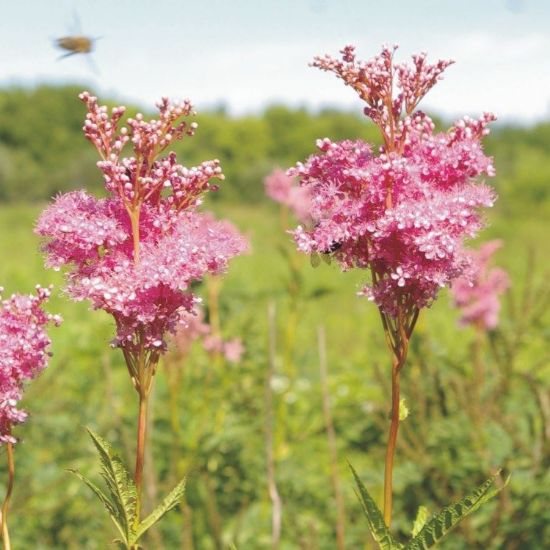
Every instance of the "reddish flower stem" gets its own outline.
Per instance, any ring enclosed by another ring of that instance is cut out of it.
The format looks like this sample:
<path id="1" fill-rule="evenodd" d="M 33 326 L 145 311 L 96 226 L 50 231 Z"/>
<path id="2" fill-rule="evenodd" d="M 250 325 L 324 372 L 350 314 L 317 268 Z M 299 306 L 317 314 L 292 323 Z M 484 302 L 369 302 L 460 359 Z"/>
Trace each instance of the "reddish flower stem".
<path id="1" fill-rule="evenodd" d="M 9 506 L 14 484 L 15 470 L 14 461 L 13 444 L 9 442 L 6 445 L 6 450 L 8 465 L 8 482 L 6 495 L 1 510 L 1 533 L 4 550 L 11 550 L 10 538 L 9 536 L 7 518 Z"/>
<path id="2" fill-rule="evenodd" d="M 394 324 L 386 314 L 380 312 L 389 348 L 392 353 L 392 378 L 391 419 L 385 461 L 384 488 L 384 503 L 383 510 L 384 520 L 387 526 L 391 525 L 393 499 L 393 467 L 399 426 L 400 400 L 400 382 L 399 378 L 400 372 L 406 361 L 408 350 L 409 340 L 417 320 L 419 311 L 416 307 L 405 313 L 400 311 Z"/>
<path id="3" fill-rule="evenodd" d="M 386 453 L 384 483 L 384 519 L 387 526 L 391 526 L 392 508 L 393 469 L 396 444 L 399 425 L 399 408 L 400 396 L 399 373 L 399 360 L 394 357 L 392 368 L 392 398 L 391 421 Z"/>
<path id="4" fill-rule="evenodd" d="M 137 437 L 136 459 L 134 480 L 135 482 L 137 493 L 137 517 L 140 518 L 141 504 L 141 498 L 145 450 L 147 426 L 148 400 L 148 395 L 143 392 L 139 392 L 139 409 Z"/>

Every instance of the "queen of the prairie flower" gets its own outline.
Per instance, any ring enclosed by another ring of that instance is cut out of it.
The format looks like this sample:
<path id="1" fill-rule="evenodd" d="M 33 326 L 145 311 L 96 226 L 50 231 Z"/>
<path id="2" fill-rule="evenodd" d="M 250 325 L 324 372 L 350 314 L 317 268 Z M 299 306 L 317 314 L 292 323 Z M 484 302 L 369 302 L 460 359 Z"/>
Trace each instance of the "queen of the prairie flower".
<path id="1" fill-rule="evenodd" d="M 111 109 L 99 105 L 96 98 L 85 92 L 80 97 L 88 110 L 83 130 L 87 139 L 95 146 L 101 158 L 98 165 L 103 175 L 107 197 L 97 198 L 82 190 L 59 196 L 41 215 L 35 230 L 43 237 L 48 266 L 55 268 L 68 267 L 68 293 L 74 300 L 89 300 L 94 309 L 101 309 L 112 315 L 116 325 L 115 346 L 121 348 L 133 384 L 139 396 L 139 408 L 134 482 L 137 490 L 136 517 L 140 518 L 143 469 L 145 452 L 148 400 L 161 353 L 166 352 L 168 335 L 173 334 L 199 300 L 191 291 L 191 283 L 209 274 L 219 274 L 226 270 L 229 259 L 245 250 L 248 243 L 230 223 L 214 221 L 212 216 L 198 211 L 204 193 L 217 188 L 210 180 L 224 180 L 218 160 L 206 161 L 196 167 L 186 168 L 177 162 L 175 153 L 166 151 L 174 141 L 194 134 L 197 124 L 188 120 L 195 114 L 189 101 L 173 104 L 166 99 L 159 101 L 159 118 L 146 121 L 141 114 L 128 119 L 125 127 L 118 127 L 125 107 Z M 127 143 L 134 153 L 124 158 L 122 153 Z"/>
<path id="2" fill-rule="evenodd" d="M 495 192 L 480 179 L 494 175 L 492 160 L 484 154 L 481 142 L 495 116 L 485 113 L 478 121 L 465 116 L 445 132 L 437 132 L 431 119 L 417 107 L 422 98 L 437 82 L 451 61 L 426 62 L 426 54 L 413 55 L 411 64 L 395 64 L 394 59 L 395 47 L 384 46 L 380 54 L 367 61 L 357 60 L 353 45 L 341 49 L 341 58 L 326 56 L 314 58 L 313 66 L 332 73 L 356 91 L 365 104 L 364 112 L 379 128 L 383 143 L 378 151 L 360 139 L 333 142 L 327 138 L 317 140 L 318 153 L 286 172 L 298 178 L 311 197 L 309 223 L 297 228 L 293 233 L 299 250 L 307 254 L 321 254 L 333 256 L 344 270 L 358 268 L 365 270 L 369 276 L 361 292 L 378 305 L 388 347 L 392 356 L 392 394 L 391 417 L 385 465 L 384 498 L 384 520 L 390 526 L 392 511 L 392 472 L 399 422 L 400 394 L 399 374 L 405 364 L 410 340 L 421 309 L 431 304 L 441 289 L 469 271 L 472 260 L 465 247 L 466 239 L 474 237 L 483 225 L 481 210 L 494 204 Z"/>
<path id="3" fill-rule="evenodd" d="M 8 514 L 15 476 L 14 444 L 18 441 L 12 433 L 12 427 L 25 421 L 28 413 L 18 407 L 25 385 L 40 374 L 48 365 L 50 340 L 46 331 L 47 326 L 51 323 L 57 326 L 62 322 L 58 315 L 52 315 L 45 312 L 42 306 L 50 296 L 50 289 L 36 286 L 36 295 L 13 294 L 9 299 L 0 300 L 0 445 L 5 445 L 7 461 L 7 473 L 6 494 L 0 510 L 0 535 L 3 545 L 6 550 L 11 548 L 8 526 Z M 0 286 L 0 295 L 3 290 Z"/>
<path id="4" fill-rule="evenodd" d="M 472 260 L 472 272 L 454 281 L 451 289 L 455 305 L 461 310 L 460 324 L 465 325 L 472 325 L 484 330 L 491 330 L 496 328 L 499 322 L 500 302 L 500 296 L 510 287 L 510 281 L 507 273 L 502 268 L 490 266 L 492 258 L 497 250 L 503 245 L 501 240 L 492 240 L 481 245 L 478 250 L 471 252 Z"/>
<path id="5" fill-rule="evenodd" d="M 365 112 L 380 128 L 384 143 L 380 153 L 361 140 L 333 142 L 327 138 L 318 140 L 319 153 L 289 171 L 289 175 L 298 176 L 302 186 L 309 190 L 312 198 L 310 213 L 313 223 L 311 227 L 299 227 L 294 234 L 300 250 L 306 253 L 331 253 L 345 270 L 357 267 L 370 270 L 371 280 L 362 291 L 390 316 L 396 316 L 400 307 L 411 312 L 430 304 L 440 288 L 447 286 L 467 268 L 471 260 L 464 248 L 464 239 L 475 235 L 482 226 L 481 207 L 491 207 L 496 197 L 492 189 L 478 180 L 481 175 L 494 176 L 493 161 L 482 153 L 481 138 L 488 133 L 487 125 L 494 117 L 486 113 L 479 121 L 465 117 L 445 132 L 437 133 L 429 116 L 414 110 L 419 101 L 437 81 L 449 62 L 441 61 L 434 65 L 427 64 L 425 55 L 413 56 L 413 66 L 393 64 L 393 49 L 384 48 L 381 54 L 366 62 L 356 61 L 353 47 L 345 47 L 341 60 L 325 57 L 315 59 L 314 66 L 334 73 L 357 91 L 367 105 Z"/>
<path id="6" fill-rule="evenodd" d="M 310 219 L 311 200 L 310 191 L 307 187 L 299 186 L 295 178 L 288 176 L 285 172 L 277 168 L 265 177 L 264 182 L 266 193 L 273 200 L 290 209 L 296 218 L 303 223 L 309 223 Z"/>
<path id="7" fill-rule="evenodd" d="M 54 268 L 69 265 L 68 292 L 76 300 L 89 299 L 95 309 L 103 309 L 114 317 L 118 329 L 114 343 L 134 362 L 140 353 L 156 355 L 165 350 L 167 334 L 174 332 L 183 312 L 192 310 L 197 299 L 189 290 L 191 282 L 201 279 L 205 274 L 225 272 L 229 259 L 245 250 L 247 243 L 230 224 L 215 221 L 211 215 L 197 212 L 202 194 L 212 188 L 211 179 L 224 179 L 218 161 L 208 161 L 189 169 L 177 163 L 174 152 L 162 158 L 158 157 L 174 140 L 194 133 L 196 124 L 178 120 L 194 114 L 188 101 L 174 106 L 164 99 L 159 105 L 160 119 L 145 122 L 141 116 L 128 120 L 128 128 L 117 129 L 124 108 L 115 108 L 109 116 L 105 107 L 99 107 L 95 98 L 86 93 L 80 96 L 89 108 L 84 129 L 86 136 L 97 148 L 103 160 L 99 162 L 109 197 L 97 198 L 82 190 L 62 195 L 41 215 L 37 225 L 37 233 L 46 238 L 44 246 L 48 265 Z M 134 151 L 134 156 L 121 158 L 122 149 L 129 140 Z"/>
<path id="8" fill-rule="evenodd" d="M 36 295 L 14 294 L 0 303 L 0 393 L 0 443 L 16 443 L 15 439 L 11 432 L 11 427 L 26 420 L 27 416 L 26 412 L 18 408 L 18 403 L 22 397 L 24 385 L 39 375 L 47 366 L 51 341 L 46 331 L 47 326 L 51 323 L 59 325 L 62 319 L 58 316 L 46 313 L 43 309 L 43 305 L 50 295 L 50 289 L 36 286 Z"/>

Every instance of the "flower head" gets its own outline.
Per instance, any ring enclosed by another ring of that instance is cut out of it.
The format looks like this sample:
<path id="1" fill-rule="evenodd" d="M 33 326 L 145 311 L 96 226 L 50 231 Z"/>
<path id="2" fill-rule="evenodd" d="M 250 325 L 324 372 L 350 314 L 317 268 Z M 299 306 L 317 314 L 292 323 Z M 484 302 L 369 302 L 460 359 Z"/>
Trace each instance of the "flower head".
<path id="1" fill-rule="evenodd" d="M 235 338 L 225 341 L 219 336 L 212 333 L 212 329 L 210 325 L 204 321 L 204 312 L 202 308 L 198 307 L 192 312 L 187 312 L 182 315 L 181 319 L 173 338 L 176 350 L 183 356 L 187 355 L 193 342 L 200 341 L 205 351 L 218 354 L 223 355 L 228 362 L 233 363 L 239 363 L 245 350 L 244 346 L 240 338 Z"/>
<path id="2" fill-rule="evenodd" d="M 300 222 L 304 223 L 308 223 L 310 219 L 309 215 L 311 199 L 308 188 L 297 185 L 295 178 L 289 176 L 283 171 L 279 169 L 275 169 L 265 178 L 264 182 L 267 195 L 277 202 L 289 208 Z"/>
<path id="3" fill-rule="evenodd" d="M 173 104 L 164 98 L 158 105 L 159 117 L 146 122 L 141 114 L 127 121 L 127 127 L 118 128 L 124 109 L 118 106 L 110 111 L 98 104 L 96 98 L 85 92 L 80 96 L 88 108 L 84 130 L 86 136 L 96 147 L 102 159 L 98 164 L 109 196 L 98 199 L 81 190 L 62 195 L 40 215 L 35 231 L 43 237 L 47 264 L 55 268 L 69 266 L 67 293 L 75 300 L 89 299 L 94 309 L 103 309 L 115 318 L 117 332 L 113 344 L 123 349 L 132 362 L 144 351 L 154 358 L 166 350 L 166 333 L 173 333 L 187 311 L 193 310 L 197 299 L 190 290 L 190 285 L 208 273 L 221 273 L 226 270 L 229 259 L 247 249 L 247 242 L 230 223 L 214 221 L 213 216 L 197 212 L 204 193 L 217 188 L 211 181 L 224 179 L 218 160 L 208 161 L 190 169 L 178 164 L 174 152 L 161 156 L 174 140 L 193 135 L 197 124 L 188 120 L 194 113 L 189 101 Z M 134 155 L 122 158 L 123 147 L 129 143 Z"/>
<path id="4" fill-rule="evenodd" d="M 357 61 L 353 46 L 342 49 L 342 60 L 327 56 L 316 58 L 312 65 L 334 73 L 357 91 L 367 105 L 365 112 L 380 128 L 384 141 L 380 153 L 375 153 L 370 145 L 360 140 L 336 142 L 326 138 L 317 141 L 319 153 L 288 171 L 289 176 L 298 177 L 302 187 L 308 189 L 311 197 L 310 217 L 312 222 L 309 228 L 300 226 L 293 232 L 298 248 L 305 253 L 332 254 L 344 269 L 361 268 L 370 270 L 373 280 L 360 292 L 373 300 L 387 315 L 396 316 L 402 307 L 409 311 L 429 305 L 435 298 L 439 289 L 449 285 L 467 269 L 472 260 L 464 248 L 464 239 L 474 237 L 483 225 L 480 209 L 492 206 L 496 197 L 491 188 L 478 181 L 481 176 L 494 176 L 493 161 L 482 152 L 481 138 L 488 133 L 487 124 L 495 118 L 487 113 L 477 120 L 465 117 L 444 133 L 436 133 L 434 123 L 423 113 L 415 110 L 419 101 L 437 81 L 450 62 L 440 61 L 433 65 L 427 64 L 425 54 L 414 56 L 412 65 L 393 65 L 394 48 L 383 47 L 382 53 L 367 62 Z"/>
<path id="5" fill-rule="evenodd" d="M 0 357 L 0 443 L 16 442 L 11 433 L 11 425 L 23 422 L 27 416 L 26 412 L 16 407 L 22 396 L 24 384 L 36 377 L 46 368 L 49 357 L 49 347 L 51 342 L 46 332 L 46 328 L 51 322 L 57 326 L 62 322 L 58 315 L 50 315 L 41 308 L 50 295 L 50 289 L 36 286 L 36 295 L 25 295 L 15 294 L 0 303 L 0 346 L 2 350 Z"/>
<path id="6" fill-rule="evenodd" d="M 471 251 L 472 264 L 468 273 L 454 281 L 451 290 L 455 305 L 460 309 L 462 314 L 460 321 L 461 325 L 475 325 L 487 331 L 497 327 L 499 320 L 500 302 L 499 298 L 509 287 L 510 283 L 508 275 L 503 269 L 496 267 L 489 267 L 494 254 L 502 245 L 501 240 L 493 240 L 484 244 L 476 251 Z"/>

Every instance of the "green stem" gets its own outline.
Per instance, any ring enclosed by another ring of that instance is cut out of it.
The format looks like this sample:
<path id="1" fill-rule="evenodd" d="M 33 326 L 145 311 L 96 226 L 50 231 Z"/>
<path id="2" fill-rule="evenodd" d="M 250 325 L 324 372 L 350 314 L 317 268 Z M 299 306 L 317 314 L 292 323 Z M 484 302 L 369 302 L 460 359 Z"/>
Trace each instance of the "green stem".
<path id="1" fill-rule="evenodd" d="M 10 538 L 9 536 L 7 518 L 9 506 L 14 484 L 14 476 L 15 472 L 13 448 L 13 444 L 9 442 L 6 445 L 6 449 L 8 464 L 8 482 L 6 495 L 1 510 L 1 535 L 2 537 L 4 550 L 11 550 Z"/>

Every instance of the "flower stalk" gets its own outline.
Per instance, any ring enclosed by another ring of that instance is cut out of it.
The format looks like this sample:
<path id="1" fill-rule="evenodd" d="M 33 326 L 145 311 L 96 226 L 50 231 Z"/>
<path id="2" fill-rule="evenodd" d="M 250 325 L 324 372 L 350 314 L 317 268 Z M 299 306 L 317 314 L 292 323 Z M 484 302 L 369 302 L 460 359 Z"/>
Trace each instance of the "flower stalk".
<path id="1" fill-rule="evenodd" d="M 147 429 L 148 401 L 148 393 L 139 393 L 139 403 L 138 424 L 137 433 L 136 458 L 134 480 L 136 487 L 138 498 L 137 504 L 138 510 L 137 517 L 140 517 L 141 505 L 141 499 L 143 479 L 143 475 Z"/>
<path id="2" fill-rule="evenodd" d="M 159 116 L 148 121 L 140 114 L 126 120 L 126 126 L 119 125 L 125 109 L 122 105 L 112 109 L 99 105 L 96 97 L 84 92 L 79 97 L 86 105 L 88 111 L 83 129 L 86 138 L 96 147 L 102 160 L 97 164 L 103 175 L 107 197 L 98 199 L 81 190 L 60 196 L 40 216 L 36 230 L 43 238 L 48 267 L 69 267 L 68 293 L 75 301 L 90 300 L 94 309 L 100 309 L 113 316 L 117 332 L 112 345 L 121 349 L 130 378 L 139 398 L 134 479 L 132 483 L 117 469 L 122 478 L 113 482 L 128 484 L 122 495 L 111 494 L 116 503 L 111 510 L 125 509 L 124 517 L 111 517 L 124 535 L 127 548 L 138 549 L 138 540 L 144 533 L 141 516 L 143 502 L 144 464 L 146 460 L 148 412 L 151 388 L 160 356 L 167 351 L 168 336 L 187 324 L 188 317 L 197 315 L 198 298 L 191 290 L 192 282 L 202 280 L 206 274 L 217 275 L 225 272 L 229 259 L 247 250 L 247 242 L 229 222 L 216 222 L 211 215 L 198 212 L 204 193 L 218 188 L 211 181 L 224 179 L 218 159 L 206 161 L 195 167 L 188 168 L 178 164 L 175 152 L 159 156 L 175 141 L 194 134 L 198 124 L 189 121 L 195 114 L 189 99 L 174 104 L 164 97 L 158 104 Z M 157 519 L 183 498 L 184 484 L 182 479 L 156 510 Z M 96 435 L 90 435 L 104 459 L 107 454 L 117 460 L 109 445 Z M 126 143 L 132 147 L 133 156 L 121 157 Z M 235 355 L 234 345 L 227 348 Z"/>
<path id="3" fill-rule="evenodd" d="M 384 520 L 387 526 L 391 526 L 393 495 L 393 473 L 394 461 L 400 418 L 400 373 L 406 362 L 410 339 L 419 315 L 419 309 L 415 307 L 407 309 L 400 307 L 398 311 L 397 319 L 392 318 L 382 311 L 380 313 L 388 346 L 392 355 L 391 390 L 391 402 L 390 425 L 386 451 L 384 481 L 384 504 L 383 508 Z"/>
<path id="4" fill-rule="evenodd" d="M 1 508 L 0 521 L 0 535 L 5 550 L 11 550 L 11 545 L 8 524 L 8 514 L 15 478 L 14 447 L 18 440 L 12 435 L 12 427 L 27 420 L 27 412 L 18 408 L 26 384 L 40 374 L 47 366 L 50 355 L 49 347 L 51 343 L 45 328 L 51 323 L 57 326 L 61 323 L 61 316 L 48 314 L 42 307 L 51 294 L 51 288 L 44 288 L 37 285 L 35 295 L 14 294 L 9 298 L 0 300 L 0 344 L 2 348 L 0 359 L 0 445 L 5 445 L 6 451 L 8 476 L 6 494 Z M 0 295 L 3 290 L 0 286 Z"/>
<path id="5" fill-rule="evenodd" d="M 14 454 L 13 443 L 9 442 L 6 445 L 6 451 L 8 466 L 8 480 L 6 493 L 1 510 L 1 533 L 4 550 L 11 550 L 11 546 L 7 520 L 9 507 L 14 485 L 15 475 L 15 471 Z"/>

